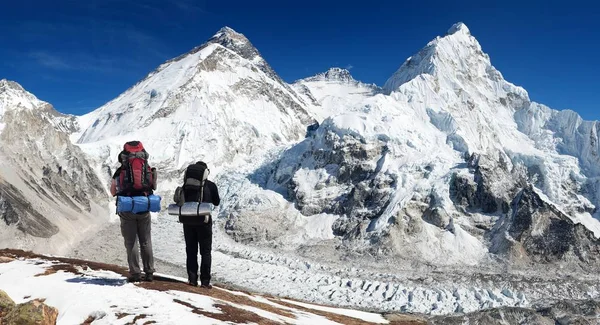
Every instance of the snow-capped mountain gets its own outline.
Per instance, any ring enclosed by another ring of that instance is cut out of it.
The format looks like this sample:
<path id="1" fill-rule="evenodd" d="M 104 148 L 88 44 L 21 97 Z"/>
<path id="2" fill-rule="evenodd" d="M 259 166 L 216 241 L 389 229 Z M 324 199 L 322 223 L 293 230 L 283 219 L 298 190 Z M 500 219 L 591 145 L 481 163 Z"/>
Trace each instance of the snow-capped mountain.
<path id="1" fill-rule="evenodd" d="M 15 82 L 0 79 L 0 217 L 1 246 L 31 248 L 47 252 L 66 251 L 75 242 L 85 236 L 87 231 L 106 221 L 106 192 L 84 153 L 70 141 L 66 130 L 73 128 L 74 117 L 60 114 L 49 104 L 38 99 Z"/>
<path id="2" fill-rule="evenodd" d="M 585 122 L 569 113 L 553 111 L 531 102 L 525 90 L 504 80 L 465 25 L 460 23 L 453 26 L 445 36 L 436 38 L 416 55 L 409 58 L 385 84 L 383 94 L 373 91 L 337 70 L 300 81 L 296 86 L 305 97 L 314 98 L 316 110 L 330 115 L 311 136 L 288 150 L 267 168 L 271 172 L 257 183 L 265 188 L 283 194 L 305 217 L 324 213 L 339 216 L 333 225 L 334 234 L 350 240 L 349 245 L 433 263 L 481 263 L 492 252 L 511 258 L 544 261 L 571 255 L 587 264 L 596 260 L 583 257 L 598 251 L 600 224 L 594 216 L 600 203 L 595 194 L 594 168 L 597 164 L 597 136 L 594 122 Z M 522 222 L 515 238 L 504 227 L 518 222 Z M 532 222 L 522 221 L 523 209 L 536 216 Z M 565 230 L 577 228 L 575 224 L 583 224 L 580 230 Z M 520 235 L 529 228 L 524 238 Z"/>
<path id="3" fill-rule="evenodd" d="M 125 141 L 136 139 L 142 140 L 150 154 L 154 163 L 164 171 L 176 171 L 199 159 L 203 159 L 212 166 L 220 167 L 237 161 L 247 163 L 270 147 L 297 141 L 304 135 L 306 125 L 314 120 L 307 110 L 306 104 L 287 84 L 283 82 L 260 55 L 247 38 L 225 26 L 206 43 L 185 54 L 163 64 L 141 81 L 115 99 L 91 113 L 80 118 L 81 132 L 73 134 L 73 138 L 87 151 L 97 156 L 108 166 L 115 165 L 116 155 Z"/>

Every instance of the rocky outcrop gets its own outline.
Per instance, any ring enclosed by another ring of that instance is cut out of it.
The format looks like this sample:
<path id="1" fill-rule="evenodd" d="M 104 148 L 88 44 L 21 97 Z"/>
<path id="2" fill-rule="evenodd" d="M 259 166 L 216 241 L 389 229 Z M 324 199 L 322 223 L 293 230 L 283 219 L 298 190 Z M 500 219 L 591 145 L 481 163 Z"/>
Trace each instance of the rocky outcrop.
<path id="1" fill-rule="evenodd" d="M 526 184 L 527 178 L 524 168 L 519 165 L 513 165 L 508 157 L 502 152 L 498 152 L 498 157 L 492 157 L 488 155 L 476 154 L 471 154 L 467 161 L 467 165 L 472 173 L 466 174 L 454 173 L 449 185 L 450 189 L 450 197 L 459 209 L 465 211 L 479 211 L 483 213 L 507 213 L 509 209 L 509 205 L 517 191 Z"/>
<path id="2" fill-rule="evenodd" d="M 326 121 L 315 129 L 311 129 L 304 141 L 285 152 L 279 161 L 268 167 L 267 181 L 262 186 L 284 194 L 289 201 L 294 203 L 296 207 L 303 215 L 308 216 L 324 213 L 346 216 L 337 220 L 333 227 L 334 234 L 344 236 L 357 231 L 357 226 L 382 214 L 386 207 L 396 183 L 395 176 L 381 171 L 381 164 L 388 153 L 388 148 L 384 141 L 366 139 L 356 135 L 341 135 L 336 131 L 331 121 Z"/>
<path id="3" fill-rule="evenodd" d="M 445 229 L 450 225 L 451 219 L 447 212 L 441 207 L 436 207 L 427 209 L 423 215 L 423 220 L 440 228 Z"/>
<path id="4" fill-rule="evenodd" d="M 556 323 L 562 325 L 590 325 L 597 324 L 600 317 L 600 302 L 592 300 L 583 300 L 581 301 L 561 301 L 554 304 L 550 307 L 538 309 L 538 313 L 546 317 L 556 320 Z"/>
<path id="5" fill-rule="evenodd" d="M 55 325 L 59 314 L 58 310 L 45 304 L 42 300 L 35 299 L 26 303 L 20 304 L 11 309 L 9 313 L 2 320 L 3 324 L 28 325 Z"/>
<path id="6" fill-rule="evenodd" d="M 1 290 L 0 291 L 0 320 L 11 310 L 15 307 L 16 304 L 14 302 L 8 295 L 5 291 Z"/>
<path id="7" fill-rule="evenodd" d="M 4 291 L 0 290 L 0 324 L 5 325 L 55 325 L 58 317 L 58 310 L 45 304 L 42 300 L 32 300 L 28 302 L 17 305 L 14 302 Z"/>
<path id="8" fill-rule="evenodd" d="M 499 222 L 495 231 L 497 235 L 494 239 L 492 251 L 497 253 L 506 254 L 515 261 L 531 261 L 539 263 L 550 263 L 560 261 L 570 261 L 585 266 L 583 267 L 597 265 L 600 260 L 600 240 L 596 239 L 591 231 L 581 224 L 575 223 L 566 215 L 551 203 L 544 200 L 531 185 L 521 190 L 512 203 L 511 211 Z"/>

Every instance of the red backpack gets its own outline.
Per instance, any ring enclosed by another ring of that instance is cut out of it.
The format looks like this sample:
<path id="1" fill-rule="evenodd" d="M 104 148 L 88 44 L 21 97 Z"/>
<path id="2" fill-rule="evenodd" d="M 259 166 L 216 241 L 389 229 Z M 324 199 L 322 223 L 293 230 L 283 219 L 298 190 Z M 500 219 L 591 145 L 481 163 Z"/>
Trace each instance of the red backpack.
<path id="1" fill-rule="evenodd" d="M 117 178 L 117 194 L 123 196 L 146 196 L 152 194 L 155 187 L 155 169 L 149 166 L 148 161 L 149 155 L 144 148 L 142 143 L 138 141 L 132 141 L 125 143 L 123 150 L 119 155 L 119 160 L 122 165 Z"/>

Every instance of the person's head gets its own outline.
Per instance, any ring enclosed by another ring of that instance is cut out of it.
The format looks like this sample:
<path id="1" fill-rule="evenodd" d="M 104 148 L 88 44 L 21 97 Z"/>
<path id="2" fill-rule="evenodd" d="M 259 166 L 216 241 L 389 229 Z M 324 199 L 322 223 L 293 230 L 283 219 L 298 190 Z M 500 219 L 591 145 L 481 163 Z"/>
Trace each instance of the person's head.
<path id="1" fill-rule="evenodd" d="M 202 161 L 197 161 L 196 164 L 201 166 L 205 168 L 206 169 L 208 169 L 208 167 L 206 163 Z"/>

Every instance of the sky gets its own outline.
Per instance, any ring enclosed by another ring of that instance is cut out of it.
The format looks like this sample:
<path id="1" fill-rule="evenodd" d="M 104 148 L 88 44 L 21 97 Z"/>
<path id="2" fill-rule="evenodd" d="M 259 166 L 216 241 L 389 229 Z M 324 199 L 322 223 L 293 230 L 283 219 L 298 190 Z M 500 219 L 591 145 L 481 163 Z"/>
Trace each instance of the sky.
<path id="1" fill-rule="evenodd" d="M 22 0 L 16 1 L 0 0 L 0 78 L 17 81 L 39 98 L 49 102 L 63 113 L 84 114 L 115 98 L 165 61 L 184 53 L 206 41 L 223 26 L 228 26 L 247 36 L 278 74 L 288 82 L 313 75 L 334 66 L 348 68 L 357 80 L 382 86 L 407 58 L 417 52 L 436 36 L 444 35 L 451 25 L 460 21 L 464 22 L 491 58 L 492 63 L 508 81 L 527 89 L 531 99 L 557 109 L 573 109 L 587 119 L 600 120 L 600 107 L 598 100 L 600 89 L 600 3 L 571 1 L 546 1 L 541 4 L 526 0 L 489 2 L 483 1 L 347 1 L 309 0 L 297 1 L 113 0 Z"/>

